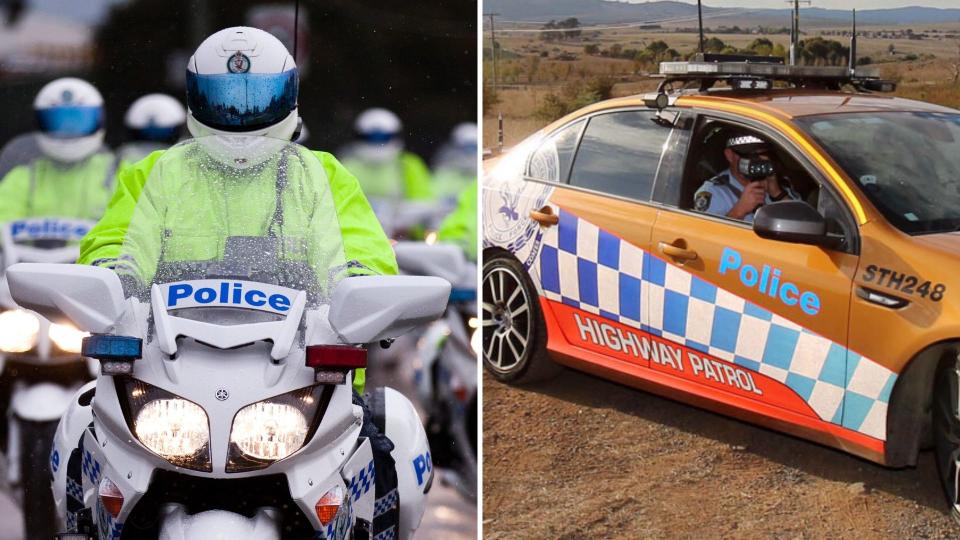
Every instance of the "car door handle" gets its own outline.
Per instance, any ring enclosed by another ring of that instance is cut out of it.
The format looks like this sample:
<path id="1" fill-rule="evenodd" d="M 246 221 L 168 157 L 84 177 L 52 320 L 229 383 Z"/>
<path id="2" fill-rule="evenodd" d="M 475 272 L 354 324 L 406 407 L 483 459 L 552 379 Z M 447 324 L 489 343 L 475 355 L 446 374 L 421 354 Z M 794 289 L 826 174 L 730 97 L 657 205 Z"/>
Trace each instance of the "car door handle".
<path id="1" fill-rule="evenodd" d="M 676 246 L 666 242 L 660 241 L 658 245 L 659 250 L 666 255 L 674 259 L 689 261 L 697 259 L 698 255 L 696 251 Z"/>
<path id="2" fill-rule="evenodd" d="M 545 206 L 538 210 L 530 210 L 530 218 L 545 226 L 550 226 L 557 225 L 559 221 L 559 217 L 553 213 L 551 206 Z"/>

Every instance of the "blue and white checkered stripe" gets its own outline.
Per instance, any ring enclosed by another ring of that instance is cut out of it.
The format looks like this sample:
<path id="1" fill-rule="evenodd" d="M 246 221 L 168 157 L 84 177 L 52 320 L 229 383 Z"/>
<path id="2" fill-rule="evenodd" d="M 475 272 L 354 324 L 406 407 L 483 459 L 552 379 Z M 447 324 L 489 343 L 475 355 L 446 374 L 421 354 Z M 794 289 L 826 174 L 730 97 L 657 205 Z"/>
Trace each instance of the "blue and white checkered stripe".
<path id="1" fill-rule="evenodd" d="M 820 418 L 879 439 L 885 439 L 887 405 L 896 377 L 892 371 L 786 319 L 678 268 L 572 214 L 560 209 L 559 225 L 544 232 L 538 262 L 532 270 L 539 278 L 542 293 L 545 297 L 660 336 L 768 376 L 788 386 L 807 402 Z"/>
<path id="2" fill-rule="evenodd" d="M 84 450 L 82 462 L 82 471 L 84 476 L 90 481 L 92 485 L 97 486 L 98 487 L 101 475 L 101 465 L 92 455 L 89 451 Z"/>
<path id="3" fill-rule="evenodd" d="M 358 474 L 352 477 L 349 482 L 349 487 L 354 502 L 359 501 L 360 498 L 369 491 L 374 484 L 375 476 L 374 462 L 371 460 L 365 468 L 360 470 Z"/>
<path id="4" fill-rule="evenodd" d="M 374 507 L 374 518 L 378 517 L 395 507 L 398 503 L 398 492 L 397 488 L 393 488 L 390 492 L 383 496 L 376 499 Z"/>

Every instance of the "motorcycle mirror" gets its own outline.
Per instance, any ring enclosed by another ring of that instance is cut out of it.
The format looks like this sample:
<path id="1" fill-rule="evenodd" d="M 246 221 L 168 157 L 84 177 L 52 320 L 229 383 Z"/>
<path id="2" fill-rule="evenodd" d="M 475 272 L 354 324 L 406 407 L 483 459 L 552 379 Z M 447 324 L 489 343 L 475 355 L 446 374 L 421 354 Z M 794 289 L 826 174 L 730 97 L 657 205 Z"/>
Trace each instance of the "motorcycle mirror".
<path id="1" fill-rule="evenodd" d="M 366 344 L 397 337 L 417 327 L 440 317 L 445 310 L 451 287 L 449 282 L 441 278 L 420 276 L 359 276 L 345 279 L 335 287 L 328 317 L 331 326 L 344 342 L 352 344 Z"/>
<path id="2" fill-rule="evenodd" d="M 104 333 L 110 330 L 120 318 L 124 309 L 124 294 L 119 277 L 111 270 L 95 266 L 42 263 L 18 263 L 8 268 L 6 274 L 11 295 L 19 306 L 36 312 L 54 322 L 68 320 L 81 330 L 93 333 Z"/>
<path id="3" fill-rule="evenodd" d="M 454 284 L 460 283 L 468 272 L 466 259 L 461 248 L 455 245 L 442 243 L 430 245 L 423 242 L 398 242 L 394 247 L 395 254 L 399 269 L 404 273 L 410 275 L 422 275 L 440 277 Z M 475 284 L 475 278 L 470 284 Z"/>

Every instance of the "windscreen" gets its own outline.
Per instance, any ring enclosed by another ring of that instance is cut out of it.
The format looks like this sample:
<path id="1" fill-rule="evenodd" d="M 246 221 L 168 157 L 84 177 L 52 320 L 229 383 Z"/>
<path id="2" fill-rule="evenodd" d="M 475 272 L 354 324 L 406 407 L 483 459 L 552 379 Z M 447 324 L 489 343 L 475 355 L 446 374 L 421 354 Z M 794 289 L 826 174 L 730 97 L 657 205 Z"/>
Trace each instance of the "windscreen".
<path id="1" fill-rule="evenodd" d="M 184 141 L 165 152 L 154 165 L 140 195 L 126 233 L 117 270 L 125 284 L 126 293 L 147 300 L 150 285 L 192 280 L 225 279 L 266 283 L 306 291 L 311 305 L 326 302 L 334 284 L 344 275 L 345 263 L 342 237 L 331 188 L 322 163 L 314 153 L 294 143 L 261 137 L 239 136 L 212 136 Z"/>
<path id="2" fill-rule="evenodd" d="M 19 166 L 28 165 L 38 158 L 42 156 L 39 146 L 37 142 L 36 133 L 27 133 L 13 138 L 6 143 L 0 151 L 0 180 L 6 177 L 10 171 Z"/>
<path id="3" fill-rule="evenodd" d="M 909 234 L 920 234 L 957 231 L 960 226 L 960 113 L 890 112 L 873 112 L 860 114 L 839 114 L 805 117 L 797 120 L 862 189 L 870 200 L 894 226 Z"/>

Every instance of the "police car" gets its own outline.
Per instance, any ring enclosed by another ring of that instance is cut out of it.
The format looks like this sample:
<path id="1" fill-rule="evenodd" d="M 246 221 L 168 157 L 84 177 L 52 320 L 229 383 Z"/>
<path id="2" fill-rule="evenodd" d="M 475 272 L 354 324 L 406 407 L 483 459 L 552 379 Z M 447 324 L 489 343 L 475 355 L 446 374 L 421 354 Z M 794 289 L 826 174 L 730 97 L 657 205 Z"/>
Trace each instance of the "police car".
<path id="1" fill-rule="evenodd" d="M 483 363 L 493 378 L 516 384 L 546 378 L 564 365 L 826 444 L 889 467 L 915 466 L 920 450 L 935 448 L 945 489 L 956 513 L 960 432 L 958 409 L 960 329 L 960 276 L 960 110 L 879 94 L 893 85 L 862 69 L 790 66 L 755 58 L 706 57 L 661 65 L 662 85 L 656 94 L 604 101 L 570 114 L 534 135 L 487 167 L 483 189 Z M 763 152 L 738 152 L 737 138 L 759 144 Z M 735 189 L 725 204 L 711 208 L 726 187 Z M 734 211 L 748 190 L 753 198 Z"/>

